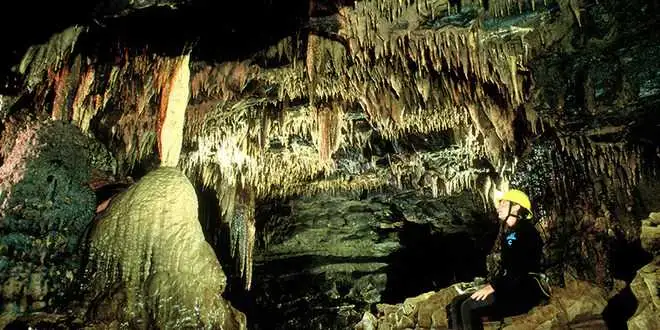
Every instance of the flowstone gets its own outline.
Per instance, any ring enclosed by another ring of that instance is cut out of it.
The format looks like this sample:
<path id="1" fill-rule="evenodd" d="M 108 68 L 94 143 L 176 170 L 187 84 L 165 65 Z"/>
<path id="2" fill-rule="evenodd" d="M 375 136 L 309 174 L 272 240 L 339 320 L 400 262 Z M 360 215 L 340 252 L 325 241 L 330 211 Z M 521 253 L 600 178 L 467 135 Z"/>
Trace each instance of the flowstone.
<path id="1" fill-rule="evenodd" d="M 211 246 L 206 242 L 198 218 L 198 203 L 195 190 L 185 175 L 175 168 L 161 167 L 148 174 L 126 191 L 114 198 L 106 210 L 100 216 L 90 234 L 90 259 L 86 270 L 90 280 L 90 289 L 97 299 L 88 316 L 95 322 L 106 323 L 121 320 L 120 327 L 170 329 L 168 328 L 246 329 L 246 320 L 244 314 L 234 308 L 221 297 L 226 285 L 226 277 Z M 115 316 L 108 306 L 118 306 Z"/>

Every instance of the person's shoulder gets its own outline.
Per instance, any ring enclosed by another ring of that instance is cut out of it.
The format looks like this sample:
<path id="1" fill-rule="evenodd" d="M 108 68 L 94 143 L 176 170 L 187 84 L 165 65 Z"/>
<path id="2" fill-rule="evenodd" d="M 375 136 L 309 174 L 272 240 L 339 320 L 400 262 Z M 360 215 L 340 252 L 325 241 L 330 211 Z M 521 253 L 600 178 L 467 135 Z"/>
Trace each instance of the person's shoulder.
<path id="1" fill-rule="evenodd" d="M 531 219 L 524 221 L 524 224 L 521 229 L 525 231 L 526 232 L 534 234 L 539 234 L 538 231 L 535 226 Z"/>

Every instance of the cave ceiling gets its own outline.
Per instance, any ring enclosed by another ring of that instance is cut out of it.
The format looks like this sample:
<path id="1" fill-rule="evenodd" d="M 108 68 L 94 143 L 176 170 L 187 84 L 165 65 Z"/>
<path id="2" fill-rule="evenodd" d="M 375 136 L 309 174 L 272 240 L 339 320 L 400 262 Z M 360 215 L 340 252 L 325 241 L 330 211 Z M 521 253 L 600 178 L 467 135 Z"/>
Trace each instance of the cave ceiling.
<path id="1" fill-rule="evenodd" d="M 659 139 L 650 133 L 659 121 L 652 116 L 660 95 L 658 54 L 657 23 L 657 5 L 632 2 L 573 0 L 490 1 L 404 0 L 368 1 L 246 1 L 227 3 L 196 0 L 165 1 L 97 0 L 62 4 L 22 1 L 12 12 L 29 20 L 21 33 L 9 34 L 3 54 L 0 115 L 5 119 L 25 109 L 40 118 L 67 120 L 104 142 L 116 156 L 120 175 L 156 162 L 163 152 L 164 123 L 177 72 L 187 64 L 189 93 L 178 164 L 194 181 L 216 190 L 223 212 L 230 218 L 244 206 L 254 207 L 255 200 L 309 193 L 391 188 L 419 190 L 434 196 L 472 189 L 488 200 L 496 188 L 501 189 L 539 141 L 550 139 L 566 157 L 588 165 L 584 171 L 607 176 L 624 187 L 634 184 L 640 175 L 644 148 L 655 150 Z M 3 19 L 3 30 L 15 32 L 18 28 Z"/>

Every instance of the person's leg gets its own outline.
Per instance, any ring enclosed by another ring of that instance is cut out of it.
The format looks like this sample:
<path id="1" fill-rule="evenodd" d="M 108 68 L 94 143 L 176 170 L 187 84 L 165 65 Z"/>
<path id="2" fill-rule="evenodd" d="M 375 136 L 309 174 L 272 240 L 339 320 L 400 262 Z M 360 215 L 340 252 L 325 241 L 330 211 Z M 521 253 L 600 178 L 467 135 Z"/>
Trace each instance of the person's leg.
<path id="1" fill-rule="evenodd" d="M 470 294 L 464 294 L 455 297 L 452 301 L 447 307 L 447 316 L 449 329 L 459 330 L 463 329 L 462 323 L 461 312 L 461 306 L 464 301 L 470 297 Z"/>
<path id="2" fill-rule="evenodd" d="M 465 300 L 461 305 L 460 312 L 462 320 L 461 321 L 464 329 L 483 329 L 483 325 L 481 319 L 482 316 L 490 314 L 494 310 L 493 306 L 495 302 L 495 294 L 493 293 L 488 296 L 485 300 L 480 301 L 470 298 Z"/>

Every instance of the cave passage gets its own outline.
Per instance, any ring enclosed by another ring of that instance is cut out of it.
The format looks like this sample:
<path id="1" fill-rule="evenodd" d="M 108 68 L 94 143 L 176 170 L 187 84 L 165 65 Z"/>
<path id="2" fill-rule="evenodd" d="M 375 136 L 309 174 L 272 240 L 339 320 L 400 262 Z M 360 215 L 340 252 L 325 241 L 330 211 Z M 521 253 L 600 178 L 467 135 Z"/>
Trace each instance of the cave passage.
<path id="1" fill-rule="evenodd" d="M 423 225 L 410 222 L 406 222 L 399 234 L 400 242 L 403 247 L 389 257 L 387 275 L 388 279 L 386 289 L 383 295 L 383 303 L 395 303 L 426 292 L 436 290 L 457 282 L 471 281 L 478 276 L 484 277 L 486 273 L 486 258 L 493 240 L 476 238 L 465 232 L 446 234 L 434 232 L 428 224 Z"/>

